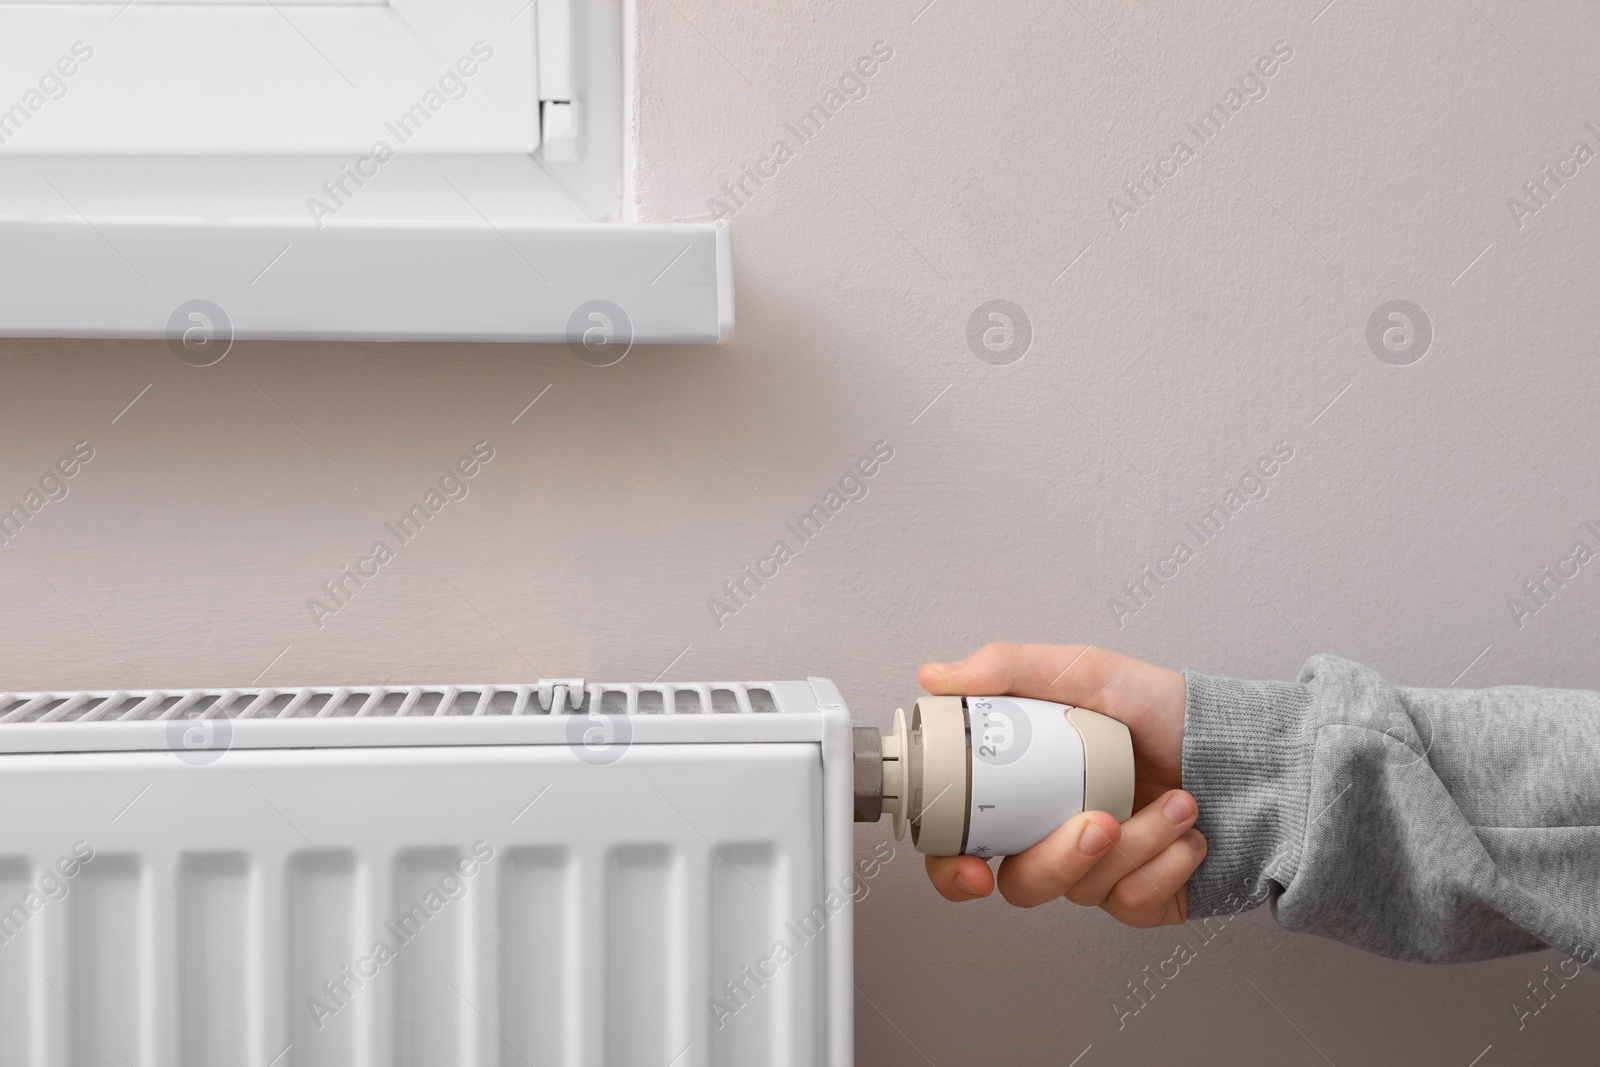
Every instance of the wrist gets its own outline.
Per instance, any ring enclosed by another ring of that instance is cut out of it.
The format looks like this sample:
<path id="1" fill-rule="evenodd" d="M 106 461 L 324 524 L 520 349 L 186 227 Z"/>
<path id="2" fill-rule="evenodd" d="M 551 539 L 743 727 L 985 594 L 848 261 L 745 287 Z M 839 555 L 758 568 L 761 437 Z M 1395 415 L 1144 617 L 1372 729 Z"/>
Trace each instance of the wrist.
<path id="1" fill-rule="evenodd" d="M 1189 882 L 1192 914 L 1207 915 L 1240 911 L 1261 903 L 1270 891 L 1269 881 L 1287 884 L 1297 866 L 1311 776 L 1311 745 L 1307 730 L 1313 698 L 1312 687 L 1296 683 L 1247 681 L 1209 676 L 1190 671 L 1183 674 L 1186 684 L 1182 744 L 1182 785 L 1198 802 L 1200 814 L 1196 826 L 1210 843 L 1208 857 Z"/>

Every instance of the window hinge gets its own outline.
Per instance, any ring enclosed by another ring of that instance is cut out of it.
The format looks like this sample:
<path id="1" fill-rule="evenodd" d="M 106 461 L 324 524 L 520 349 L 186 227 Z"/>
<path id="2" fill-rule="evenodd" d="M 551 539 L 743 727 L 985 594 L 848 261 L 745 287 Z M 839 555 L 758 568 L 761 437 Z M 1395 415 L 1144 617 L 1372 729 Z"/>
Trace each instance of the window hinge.
<path id="1" fill-rule="evenodd" d="M 576 163 L 581 157 L 581 97 L 578 68 L 577 23 L 573 17 L 572 0 L 537 0 L 538 76 L 542 151 L 547 162 Z"/>
<path id="2" fill-rule="evenodd" d="M 580 135 L 581 131 L 579 112 L 580 102 L 576 100 L 540 100 L 542 150 L 546 161 L 560 163 L 577 163 L 580 158 Z"/>

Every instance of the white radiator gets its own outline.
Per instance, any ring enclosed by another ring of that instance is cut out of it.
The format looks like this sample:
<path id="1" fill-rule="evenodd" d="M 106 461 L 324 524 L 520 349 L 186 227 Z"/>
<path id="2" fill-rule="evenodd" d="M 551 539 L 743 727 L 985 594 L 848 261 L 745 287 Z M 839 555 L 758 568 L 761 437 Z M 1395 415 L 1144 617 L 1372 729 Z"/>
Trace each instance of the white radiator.
<path id="1" fill-rule="evenodd" d="M 693 685 L 586 685 L 580 680 L 509 685 L 0 694 L 0 1066 L 371 1067 L 406 1065 L 848 1066 L 852 1061 L 852 914 L 836 890 L 853 884 L 849 713 L 830 681 L 803 681 Z"/>

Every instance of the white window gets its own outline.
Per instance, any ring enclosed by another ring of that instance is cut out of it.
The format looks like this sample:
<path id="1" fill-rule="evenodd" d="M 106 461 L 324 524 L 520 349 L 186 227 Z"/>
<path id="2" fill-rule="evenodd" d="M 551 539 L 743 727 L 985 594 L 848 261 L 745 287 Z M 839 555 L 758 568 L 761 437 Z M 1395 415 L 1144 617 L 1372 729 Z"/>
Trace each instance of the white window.
<path id="1" fill-rule="evenodd" d="M 641 225 L 630 223 L 625 61 L 633 19 L 623 0 L 185 0 L 27 0 L 0 0 L 0 263 L 10 291 L 0 306 L 0 334 L 57 336 L 175 336 L 195 320 L 180 311 L 199 302 L 230 336 L 556 340 L 620 334 L 615 341 L 725 341 L 733 326 L 727 231 L 713 224 Z"/>

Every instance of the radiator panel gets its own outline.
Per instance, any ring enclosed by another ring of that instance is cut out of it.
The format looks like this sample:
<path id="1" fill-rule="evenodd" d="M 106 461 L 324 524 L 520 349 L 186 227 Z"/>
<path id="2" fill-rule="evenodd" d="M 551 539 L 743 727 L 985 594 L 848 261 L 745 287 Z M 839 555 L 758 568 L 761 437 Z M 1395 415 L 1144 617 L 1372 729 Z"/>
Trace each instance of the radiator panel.
<path id="1" fill-rule="evenodd" d="M 589 764 L 561 743 L 284 749 L 236 746 L 213 763 L 198 766 L 162 750 L 0 754 L 0 810 L 26 813 L 0 847 L 0 1067 L 69 1063 L 310 1065 L 491 1064 L 823 1064 L 831 1026 L 824 977 L 839 961 L 821 937 L 802 943 L 771 979 L 743 982 L 744 1002 L 718 1027 L 713 1003 L 779 940 L 800 941 L 787 927 L 822 898 L 839 842 L 827 838 L 822 745 L 796 742 L 635 744 L 613 763 Z M 75 844 L 94 853 L 67 878 Z"/>

